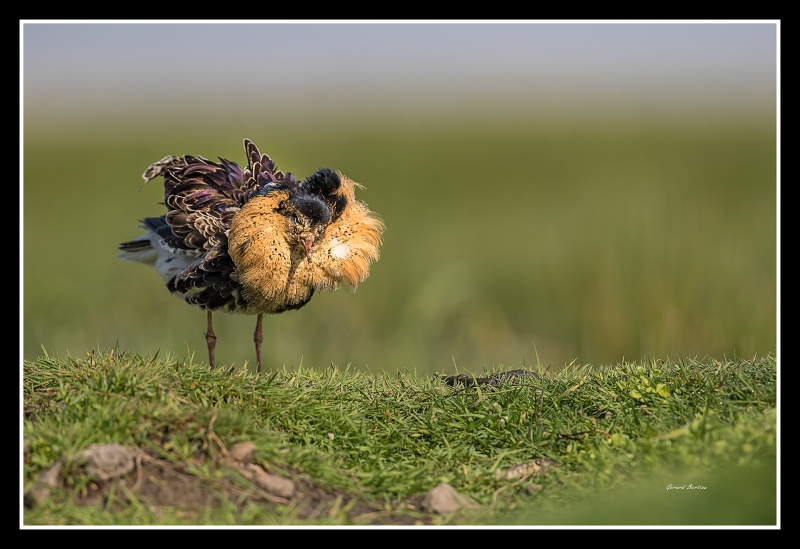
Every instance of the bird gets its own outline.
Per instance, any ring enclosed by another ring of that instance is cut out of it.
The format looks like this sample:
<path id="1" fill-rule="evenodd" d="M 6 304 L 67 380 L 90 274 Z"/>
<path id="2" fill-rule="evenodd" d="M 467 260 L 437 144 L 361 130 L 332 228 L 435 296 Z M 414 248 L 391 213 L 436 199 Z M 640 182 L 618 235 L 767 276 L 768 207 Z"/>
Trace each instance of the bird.
<path id="1" fill-rule="evenodd" d="M 261 349 L 263 315 L 299 309 L 307 304 L 317 290 L 333 291 L 344 282 L 354 290 L 369 276 L 370 266 L 379 259 L 385 225 L 381 218 L 355 197 L 355 189 L 364 187 L 339 172 L 328 168 L 320 168 L 303 180 L 298 180 L 289 172 L 285 173 L 249 139 L 244 139 L 246 167 L 218 156 L 218 163 L 197 155 L 167 156 L 149 166 L 142 175 L 146 183 L 163 176 L 165 215 L 142 218 L 140 226 L 146 233 L 119 245 L 118 258 L 148 265 L 156 270 L 172 294 L 207 312 L 206 342 L 211 370 L 215 367 L 216 336 L 212 324 L 212 312 L 257 315 L 254 337 L 258 373 L 262 371 Z"/>

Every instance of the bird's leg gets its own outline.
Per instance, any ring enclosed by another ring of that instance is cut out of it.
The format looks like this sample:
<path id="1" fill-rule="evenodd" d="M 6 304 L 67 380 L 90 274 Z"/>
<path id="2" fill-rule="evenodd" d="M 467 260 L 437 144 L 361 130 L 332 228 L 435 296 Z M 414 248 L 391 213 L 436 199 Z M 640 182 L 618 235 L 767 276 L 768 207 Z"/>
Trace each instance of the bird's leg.
<path id="1" fill-rule="evenodd" d="M 254 334 L 254 341 L 256 350 L 257 364 L 257 372 L 261 373 L 262 369 L 261 350 L 261 344 L 263 340 L 262 331 L 262 322 L 263 314 L 257 314 L 257 322 Z"/>
<path id="2" fill-rule="evenodd" d="M 207 325 L 208 323 L 207 331 L 205 334 L 206 339 L 208 348 L 210 369 L 213 369 L 215 365 L 214 352 L 215 347 L 217 339 L 212 327 L 212 311 L 208 309 L 207 314 Z"/>

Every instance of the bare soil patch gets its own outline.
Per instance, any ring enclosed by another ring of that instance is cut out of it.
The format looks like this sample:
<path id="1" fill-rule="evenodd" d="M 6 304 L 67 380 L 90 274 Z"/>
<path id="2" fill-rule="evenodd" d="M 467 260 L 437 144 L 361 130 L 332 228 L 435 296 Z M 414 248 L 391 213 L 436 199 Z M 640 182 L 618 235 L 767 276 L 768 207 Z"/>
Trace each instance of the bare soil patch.
<path id="1" fill-rule="evenodd" d="M 26 494 L 25 503 L 28 507 L 40 505 L 49 498 L 71 497 L 76 505 L 101 507 L 116 513 L 131 505 L 143 505 L 158 518 L 168 512 L 190 523 L 212 509 L 232 504 L 238 513 L 248 504 L 264 505 L 269 510 L 290 512 L 291 517 L 301 520 L 311 520 L 345 514 L 344 523 L 360 525 L 409 525 L 434 523 L 436 515 L 423 511 L 421 495 L 381 506 L 364 496 L 322 489 L 306 476 L 298 475 L 291 479 L 294 486 L 290 498 L 268 493 L 253 471 L 256 467 L 261 476 L 267 474 L 257 465 L 232 459 L 206 461 L 201 457 L 192 463 L 170 462 L 147 450 L 136 453 L 128 450 L 133 466 L 124 465 L 115 473 L 109 469 L 98 472 L 94 454 L 109 453 L 108 449 L 98 447 L 94 453 L 86 451 L 75 459 L 70 474 L 74 479 L 86 475 L 91 478 L 79 490 L 65 487 L 65 458 L 60 459 L 44 472 Z M 201 476 L 192 472 L 199 469 L 210 470 L 215 474 Z M 124 456 L 115 455 L 116 462 L 127 462 Z"/>

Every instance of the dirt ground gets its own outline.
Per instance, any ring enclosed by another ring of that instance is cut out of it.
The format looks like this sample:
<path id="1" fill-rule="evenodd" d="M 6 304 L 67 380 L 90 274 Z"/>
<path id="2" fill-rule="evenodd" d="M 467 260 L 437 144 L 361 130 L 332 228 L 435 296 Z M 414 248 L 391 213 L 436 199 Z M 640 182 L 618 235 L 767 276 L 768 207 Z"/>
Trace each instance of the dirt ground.
<path id="1" fill-rule="evenodd" d="M 227 499 L 238 511 L 250 503 L 285 512 L 298 519 L 314 519 L 346 515 L 342 523 L 358 525 L 422 525 L 436 522 L 437 514 L 424 509 L 424 496 L 409 497 L 398 503 L 379 505 L 357 495 L 327 491 L 315 485 L 311 479 L 299 475 L 289 481 L 267 474 L 257 465 L 227 456 L 208 465 L 222 473 L 205 478 L 192 474 L 185 463 L 173 463 L 147 451 L 137 453 L 122 449 L 102 462 L 88 451 L 75 462 L 81 464 L 72 469 L 71 476 L 87 474 L 92 478 L 81 490 L 51 490 L 64 488 L 64 459 L 59 460 L 40 476 L 37 483 L 25 493 L 25 505 L 30 508 L 41 504 L 49 497 L 59 498 L 69 491 L 77 505 L 108 507 L 113 513 L 134 501 L 143 505 L 157 517 L 166 511 L 191 524 L 210 509 L 219 508 Z M 266 476 L 279 482 L 275 485 L 265 482 Z"/>

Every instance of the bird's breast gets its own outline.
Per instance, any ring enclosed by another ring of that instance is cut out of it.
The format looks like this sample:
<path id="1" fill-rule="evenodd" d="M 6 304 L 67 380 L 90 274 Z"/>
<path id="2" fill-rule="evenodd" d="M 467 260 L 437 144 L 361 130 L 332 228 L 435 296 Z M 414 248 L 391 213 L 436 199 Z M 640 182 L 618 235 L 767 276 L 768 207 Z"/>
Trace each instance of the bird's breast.
<path id="1" fill-rule="evenodd" d="M 321 275 L 318 265 L 307 261 L 305 250 L 290 238 L 287 229 L 287 219 L 275 211 L 282 198 L 281 193 L 274 193 L 279 196 L 256 197 L 247 202 L 232 220 L 228 238 L 228 252 L 237 270 L 236 276 L 243 288 L 243 294 L 252 310 L 269 313 L 279 311 L 307 301 Z"/>

